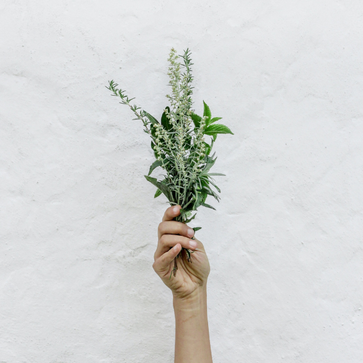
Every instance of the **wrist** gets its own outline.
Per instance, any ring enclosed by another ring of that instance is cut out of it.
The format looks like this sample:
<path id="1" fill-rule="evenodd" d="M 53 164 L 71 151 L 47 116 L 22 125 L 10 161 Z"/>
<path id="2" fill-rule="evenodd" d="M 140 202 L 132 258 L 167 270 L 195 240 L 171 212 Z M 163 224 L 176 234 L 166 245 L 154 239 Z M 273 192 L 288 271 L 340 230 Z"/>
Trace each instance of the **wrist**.
<path id="1" fill-rule="evenodd" d="M 205 309 L 207 304 L 207 289 L 206 285 L 199 287 L 190 294 L 186 296 L 180 296 L 173 294 L 173 305 L 175 311 L 197 311 L 201 309 Z"/>
<path id="2" fill-rule="evenodd" d="M 174 307 L 176 332 L 175 355 L 175 363 L 180 363 L 184 362 L 193 363 L 211 363 L 212 361 L 209 334 L 207 311 L 207 290 L 205 285 L 184 298 L 174 296 L 173 303 Z"/>

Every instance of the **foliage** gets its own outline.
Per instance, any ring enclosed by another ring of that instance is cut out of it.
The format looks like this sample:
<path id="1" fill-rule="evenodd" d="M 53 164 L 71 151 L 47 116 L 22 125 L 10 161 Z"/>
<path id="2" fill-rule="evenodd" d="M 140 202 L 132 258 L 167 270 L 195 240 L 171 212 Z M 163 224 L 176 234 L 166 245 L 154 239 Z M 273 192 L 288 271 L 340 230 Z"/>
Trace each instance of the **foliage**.
<path id="1" fill-rule="evenodd" d="M 178 205 L 182 206 L 181 213 L 175 220 L 188 223 L 195 218 L 197 209 L 201 206 L 216 209 L 210 205 L 206 203 L 207 196 L 211 196 L 219 201 L 218 193 L 220 190 L 212 177 L 224 175 L 217 173 L 209 173 L 216 160 L 215 154 L 210 154 L 218 134 L 234 134 L 227 126 L 217 123 L 221 118 L 212 116 L 209 106 L 204 102 L 204 109 L 203 116 L 196 115 L 192 107 L 192 84 L 193 78 L 191 70 L 192 65 L 189 48 L 181 55 L 177 55 L 174 49 L 170 51 L 168 74 L 170 79 L 171 93 L 167 97 L 170 103 L 163 111 L 160 122 L 146 111 L 131 103 L 133 99 L 130 99 L 122 89 L 118 88 L 118 84 L 113 81 L 109 81 L 108 89 L 116 96 L 122 99 L 120 103 L 129 106 L 135 115 L 137 120 L 141 120 L 145 131 L 151 138 L 151 147 L 156 159 L 150 167 L 149 172 L 145 177 L 149 182 L 156 186 L 157 190 L 154 197 L 164 194 L 171 205 Z M 166 173 L 161 181 L 150 176 L 154 170 L 160 166 Z M 204 139 L 209 135 L 209 143 Z M 195 231 L 201 228 L 196 226 Z"/>

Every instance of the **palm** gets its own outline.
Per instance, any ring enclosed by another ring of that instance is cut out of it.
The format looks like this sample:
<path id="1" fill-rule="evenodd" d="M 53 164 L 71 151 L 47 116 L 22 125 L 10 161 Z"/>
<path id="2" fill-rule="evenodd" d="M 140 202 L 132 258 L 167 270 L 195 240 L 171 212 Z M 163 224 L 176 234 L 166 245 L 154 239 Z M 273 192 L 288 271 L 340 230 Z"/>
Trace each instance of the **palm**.
<path id="1" fill-rule="evenodd" d="M 186 251 L 183 249 L 176 259 L 177 272 L 173 274 L 174 263 L 170 265 L 170 270 L 162 278 L 165 284 L 172 289 L 173 293 L 179 297 L 185 297 L 191 294 L 199 287 L 203 286 L 205 283 L 209 274 L 210 268 L 207 256 L 203 248 L 190 254 L 192 255 L 189 262 Z"/>

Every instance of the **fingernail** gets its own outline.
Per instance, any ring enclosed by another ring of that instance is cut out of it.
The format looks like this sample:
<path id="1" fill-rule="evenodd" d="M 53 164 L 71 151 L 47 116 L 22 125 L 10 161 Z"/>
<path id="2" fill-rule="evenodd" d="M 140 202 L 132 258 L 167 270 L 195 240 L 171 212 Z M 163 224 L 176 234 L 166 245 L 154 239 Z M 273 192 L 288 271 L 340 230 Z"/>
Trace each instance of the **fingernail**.
<path id="1" fill-rule="evenodd" d="M 173 213 L 177 213 L 179 209 L 176 205 L 174 208 L 173 206 Z"/>
<path id="2" fill-rule="evenodd" d="M 187 234 L 189 237 L 193 237 L 194 233 L 194 230 L 190 228 L 189 228 L 187 232 Z"/>
<path id="3" fill-rule="evenodd" d="M 195 249 L 197 246 L 197 242 L 196 242 L 192 240 L 188 242 L 190 243 L 189 244 L 190 248 L 191 248 Z"/>

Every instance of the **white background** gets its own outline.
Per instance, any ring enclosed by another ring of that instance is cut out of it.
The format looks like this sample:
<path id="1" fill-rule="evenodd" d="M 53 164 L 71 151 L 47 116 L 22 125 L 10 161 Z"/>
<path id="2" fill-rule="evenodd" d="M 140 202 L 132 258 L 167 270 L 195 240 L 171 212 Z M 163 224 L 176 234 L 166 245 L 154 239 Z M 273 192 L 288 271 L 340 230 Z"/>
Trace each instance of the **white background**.
<path id="1" fill-rule="evenodd" d="M 210 201 L 218 211 L 201 208 L 194 224 L 204 227 L 197 235 L 206 245 L 212 269 L 208 285 L 210 330 L 214 362 L 248 362 L 361 363 L 363 359 L 363 46 L 363 4 L 361 0 L 255 1 L 164 1 L 2 0 L 0 6 L 0 189 L 0 363 L 94 363 L 173 362 L 174 325 L 171 295 L 152 269 L 157 226 L 167 205 L 164 197 L 153 200 L 155 188 L 143 178 L 153 160 L 149 139 L 126 106 L 121 106 L 105 87 L 112 78 L 149 112 L 159 118 L 168 100 L 167 57 L 172 46 L 180 53 L 189 46 L 194 64 L 194 97 L 196 113 L 202 113 L 202 99 L 208 103 L 214 116 L 220 116 L 236 135 L 220 135 L 215 146 L 218 159 L 213 171 L 227 174 L 216 182 L 222 189 L 220 204 Z"/>

